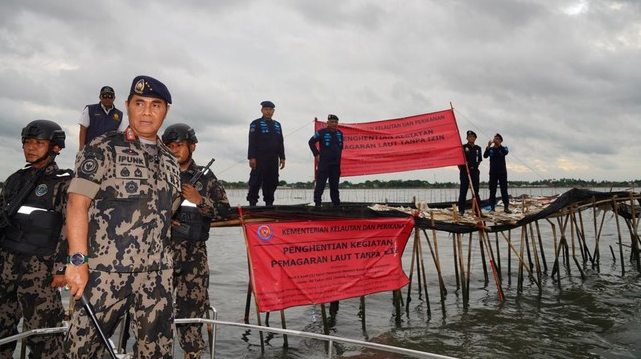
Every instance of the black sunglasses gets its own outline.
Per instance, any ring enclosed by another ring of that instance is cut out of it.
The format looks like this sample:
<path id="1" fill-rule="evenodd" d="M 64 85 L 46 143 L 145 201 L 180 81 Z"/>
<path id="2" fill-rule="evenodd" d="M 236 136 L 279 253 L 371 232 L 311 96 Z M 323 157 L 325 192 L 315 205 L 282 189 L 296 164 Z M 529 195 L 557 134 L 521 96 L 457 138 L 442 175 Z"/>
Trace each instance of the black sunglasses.
<path id="1" fill-rule="evenodd" d="M 102 94 L 101 96 L 102 98 L 106 98 L 113 99 L 114 97 L 114 95 L 112 94 Z"/>

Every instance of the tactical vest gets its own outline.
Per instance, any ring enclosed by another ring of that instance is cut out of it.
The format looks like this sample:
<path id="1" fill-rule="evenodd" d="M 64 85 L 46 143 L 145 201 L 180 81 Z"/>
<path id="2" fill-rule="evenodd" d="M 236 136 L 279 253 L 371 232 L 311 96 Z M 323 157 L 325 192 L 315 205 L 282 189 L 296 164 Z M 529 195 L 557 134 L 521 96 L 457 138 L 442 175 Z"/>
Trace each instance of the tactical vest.
<path id="1" fill-rule="evenodd" d="M 89 143 L 93 139 L 107 132 L 117 130 L 122 120 L 123 114 L 122 112 L 114 107 L 110 110 L 108 116 L 105 112 L 100 103 L 96 104 L 88 105 L 89 126 L 87 128 L 85 144 Z"/>
<path id="2" fill-rule="evenodd" d="M 14 253 L 43 256 L 54 254 L 59 240 L 63 221 L 62 214 L 54 211 L 57 199 L 54 191 L 59 181 L 70 178 L 71 171 L 58 171 L 57 173 L 43 176 L 21 206 L 16 214 L 11 220 L 11 225 L 5 228 L 1 243 L 2 247 Z M 18 181 L 12 181 L 5 190 L 9 200 L 20 190 L 20 186 L 26 181 L 19 181 L 25 177 L 19 176 Z"/>
<path id="3" fill-rule="evenodd" d="M 186 200 L 184 200 L 176 213 L 174 218 L 182 224 L 177 227 L 172 227 L 172 239 L 180 240 L 199 241 L 206 241 L 209 236 L 209 231 L 211 223 L 211 219 L 202 215 L 199 208 L 195 205 Z M 208 182 L 212 178 L 205 173 L 196 183 L 196 187 L 201 195 L 205 198 Z M 181 183 L 188 183 L 195 173 L 192 169 L 181 172 Z"/>

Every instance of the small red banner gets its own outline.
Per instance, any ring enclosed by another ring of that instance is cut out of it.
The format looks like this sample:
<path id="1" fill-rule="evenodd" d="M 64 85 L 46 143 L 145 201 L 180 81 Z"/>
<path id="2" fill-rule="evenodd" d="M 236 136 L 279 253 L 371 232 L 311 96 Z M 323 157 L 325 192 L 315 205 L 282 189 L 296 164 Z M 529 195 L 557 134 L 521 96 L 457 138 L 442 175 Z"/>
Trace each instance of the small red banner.
<path id="1" fill-rule="evenodd" d="M 461 140 L 452 109 L 438 112 L 382 121 L 352 124 L 339 124 L 339 128 L 344 134 L 344 145 L 341 164 L 341 177 L 394 172 L 450 166 L 464 164 L 464 159 Z M 316 131 L 326 126 L 325 122 L 315 121 L 315 127 Z"/>
<path id="2" fill-rule="evenodd" d="M 255 223 L 245 224 L 252 275 L 259 312 L 273 311 L 295 306 L 324 303 L 384 291 L 399 289 L 409 282 L 402 268 L 401 258 L 413 226 L 413 217 L 398 218 L 354 219 L 323 221 L 310 221 Z"/>

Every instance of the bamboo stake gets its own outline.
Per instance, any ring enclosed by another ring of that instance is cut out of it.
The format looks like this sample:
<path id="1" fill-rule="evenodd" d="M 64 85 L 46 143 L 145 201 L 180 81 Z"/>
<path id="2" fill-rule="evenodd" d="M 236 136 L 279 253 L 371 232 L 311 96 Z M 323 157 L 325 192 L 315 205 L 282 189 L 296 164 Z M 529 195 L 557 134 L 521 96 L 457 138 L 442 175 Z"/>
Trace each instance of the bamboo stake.
<path id="1" fill-rule="evenodd" d="M 468 251 L 467 262 L 466 283 L 466 296 L 468 302 L 469 300 L 469 295 L 471 276 L 472 267 L 471 265 L 472 249 L 473 233 L 471 232 L 469 233 L 468 242 Z"/>
<path id="2" fill-rule="evenodd" d="M 284 310 L 281 309 L 280 311 L 281 319 L 281 325 L 282 329 L 287 329 L 286 322 L 285 314 Z M 284 341 L 283 346 L 284 348 L 288 348 L 288 338 L 287 334 L 283 334 L 283 339 Z"/>
<path id="3" fill-rule="evenodd" d="M 556 227 L 554 223 L 548 219 L 546 219 L 550 225 L 553 236 L 555 260 L 551 274 L 552 279 L 554 276 L 556 270 L 557 272 L 557 283 L 560 288 L 560 278 L 559 261 L 560 243 L 558 239 L 556 231 Z"/>
<path id="4" fill-rule="evenodd" d="M 431 242 L 427 233 L 424 229 L 423 232 L 430 250 L 437 272 L 437 274 L 439 282 L 441 301 L 445 301 L 445 296 L 447 292 L 445 288 L 445 285 L 442 276 L 442 274 L 440 266 L 437 260 L 436 254 L 432 246 Z"/>
<path id="5" fill-rule="evenodd" d="M 366 309 L 365 296 L 361 296 L 360 299 L 361 318 L 362 328 L 364 332 L 366 328 Z"/>
<path id="6" fill-rule="evenodd" d="M 636 212 L 633 193 L 631 191 L 630 196 L 631 220 L 631 227 L 630 231 L 632 239 L 632 248 L 635 260 L 637 264 L 637 271 L 641 272 L 641 261 L 640 259 L 638 235 L 636 232 L 637 222 L 636 216 Z"/>
<path id="7" fill-rule="evenodd" d="M 618 211 L 618 206 L 616 200 L 617 196 L 616 195 L 612 197 L 613 204 L 613 208 L 614 210 L 617 227 L 618 236 L 619 242 L 619 246 L 621 265 L 622 276 L 626 275 L 625 274 L 625 269 L 623 257 L 623 253 L 622 238 L 620 228 L 619 218 Z"/>
<path id="8" fill-rule="evenodd" d="M 495 259 L 489 238 L 487 232 L 482 228 L 480 232 L 482 239 L 481 246 L 484 242 L 487 249 L 488 253 L 490 257 L 490 264 L 497 289 L 498 296 L 500 301 L 504 301 L 504 295 L 502 287 L 500 278 L 499 277 L 497 267 L 496 269 Z"/>
<path id="9" fill-rule="evenodd" d="M 582 215 L 582 211 L 578 212 L 580 227 L 580 238 L 583 244 L 583 248 L 585 248 L 586 256 L 587 254 L 587 259 L 590 261 L 592 265 L 594 265 L 594 261 L 592 253 L 589 250 L 587 245 L 585 232 L 583 220 Z"/>
<path id="10" fill-rule="evenodd" d="M 497 266 L 498 276 L 501 281 L 503 280 L 502 277 L 501 259 L 500 252 L 499 242 L 498 233 L 495 232 L 495 243 L 497 255 L 496 257 L 497 259 Z M 509 250 L 508 253 L 509 255 Z"/>
<path id="11" fill-rule="evenodd" d="M 419 263 L 422 273 L 423 284 L 424 288 L 425 296 L 425 301 L 427 304 L 428 316 L 431 316 L 431 309 L 429 301 L 429 297 L 426 279 L 426 275 L 425 268 L 424 259 L 420 237 L 417 241 L 418 245 Z M 400 295 L 400 290 L 399 293 Z"/>
<path id="12" fill-rule="evenodd" d="M 417 238 L 418 234 L 418 230 L 416 226 L 414 229 L 415 234 L 411 258 L 410 273 L 408 287 L 406 303 L 406 311 L 409 312 L 409 306 L 411 299 L 411 290 L 413 274 L 416 255 L 417 255 L 417 244 L 418 240 Z M 419 282 L 419 289 L 420 287 L 420 280 Z"/>
<path id="13" fill-rule="evenodd" d="M 540 249 L 541 257 L 543 265 L 544 271 L 547 275 L 548 270 L 547 263 L 545 255 L 544 247 L 542 242 L 542 238 L 540 230 L 540 228 L 538 220 L 535 223 L 536 231 L 539 245 Z"/>
<path id="14" fill-rule="evenodd" d="M 506 240 L 508 243 L 507 259 L 508 263 L 508 285 L 511 285 L 511 259 L 512 251 L 510 251 L 511 243 L 511 230 L 508 230 L 508 237 L 507 235 Z M 505 237 L 506 236 L 502 233 L 503 236 Z"/>
<path id="15" fill-rule="evenodd" d="M 483 240 L 483 232 L 484 231 L 480 230 L 478 231 L 479 237 L 479 245 L 482 263 L 482 265 L 484 276 L 484 284 L 487 288 L 488 282 L 489 284 L 488 273 L 486 263 L 485 253 L 484 249 Z M 471 240 L 471 235 L 470 238 Z M 469 262 L 468 265 L 469 267 Z"/>
<path id="16" fill-rule="evenodd" d="M 502 232 L 502 234 L 504 238 L 508 244 L 509 248 L 513 250 L 512 251 L 519 260 L 519 263 L 523 265 L 524 267 L 528 272 L 530 276 L 530 277 L 536 285 L 540 287 L 540 286 L 539 282 L 534 279 L 533 274 L 531 269 L 524 261 L 523 257 L 519 253 L 514 246 L 511 241 L 511 230 L 509 233 L 510 237 L 506 237 Z"/>
<path id="17" fill-rule="evenodd" d="M 597 233 L 596 231 L 595 250 L 595 261 L 597 265 L 597 269 L 600 269 L 600 249 L 599 247 L 600 239 L 604 224 L 606 215 L 606 211 L 603 211 L 600 224 L 598 231 Z M 596 209 L 595 211 L 595 220 L 596 218 Z"/>
<path id="18" fill-rule="evenodd" d="M 542 278 L 541 267 L 538 255 L 535 236 L 533 234 L 533 227 L 531 223 L 530 222 L 529 227 L 530 238 L 532 245 L 532 250 L 536 268 L 537 272 L 537 278 L 540 282 Z"/>
<path id="19" fill-rule="evenodd" d="M 466 276 L 464 266 L 462 248 L 462 243 L 461 234 L 457 232 L 456 236 L 456 240 L 457 244 L 456 245 L 458 252 L 458 262 L 460 274 L 460 286 L 462 291 L 463 297 L 463 305 L 466 310 L 468 306 L 466 296 L 466 286 L 465 281 L 466 283 L 465 276 Z"/>
<path id="20" fill-rule="evenodd" d="M 456 287 L 458 291 L 461 287 L 461 283 L 460 279 L 458 261 L 459 261 L 458 254 L 457 246 L 458 238 L 454 238 L 460 236 L 458 233 L 453 236 L 452 240 L 453 248 L 453 256 L 455 273 L 456 283 Z"/>
<path id="21" fill-rule="evenodd" d="M 435 263 L 436 263 L 438 270 L 439 276 L 439 280 L 441 287 L 441 291 L 443 292 L 443 296 L 447 296 L 447 290 L 441 273 L 441 265 L 440 258 L 438 250 L 438 244 L 436 231 L 434 217 L 434 212 L 430 210 L 430 221 L 432 229 L 434 244 L 434 251 L 436 259 Z"/>
<path id="22" fill-rule="evenodd" d="M 523 267 L 525 264 L 523 260 L 522 259 L 519 265 L 517 291 L 518 293 L 522 293 L 523 287 Z M 526 231 L 525 226 L 521 226 L 521 237 L 520 254 L 520 258 L 523 258 L 524 254 L 525 240 Z"/>

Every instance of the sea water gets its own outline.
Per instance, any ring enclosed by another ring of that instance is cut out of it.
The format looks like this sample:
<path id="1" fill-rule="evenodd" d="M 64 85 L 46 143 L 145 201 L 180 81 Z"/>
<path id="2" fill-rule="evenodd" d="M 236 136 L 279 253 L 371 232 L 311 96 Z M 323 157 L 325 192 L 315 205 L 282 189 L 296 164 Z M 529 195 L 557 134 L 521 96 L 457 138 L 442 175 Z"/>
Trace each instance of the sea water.
<path id="1" fill-rule="evenodd" d="M 542 277 L 540 288 L 525 276 L 522 290 L 518 291 L 518 261 L 511 255 L 511 276 L 507 272 L 507 246 L 503 237 L 499 237 L 501 265 L 505 300 L 500 302 L 491 273 L 487 283 L 484 277 L 477 236 L 473 236 L 469 306 L 464 305 L 462 293 L 457 287 L 452 246 L 453 236 L 443 232 L 437 232 L 439 256 L 448 293 L 441 302 L 435 267 L 422 236 L 428 293 L 419 297 L 415 272 L 410 294 L 411 300 L 407 306 L 408 287 L 401 288 L 404 304 L 400 318 L 396 316 L 390 292 L 371 294 L 365 298 L 365 324 L 360 320 L 360 298 L 342 300 L 335 324 L 331 328 L 331 335 L 375 342 L 461 358 L 641 358 L 641 277 L 629 260 L 629 248 L 624 248 L 625 274 L 622 276 L 615 218 L 609 212 L 605 217 L 600 245 L 601 267 L 581 266 L 586 276 L 584 280 L 574 264 L 569 269 L 561 267 L 559 280 L 550 278 L 554 256 L 552 227 L 542 221 L 541 226 L 548 270 Z M 248 270 L 243 233 L 240 227 L 212 228 L 208 245 L 211 276 L 210 297 L 221 321 L 243 322 L 248 284 Z M 327 358 L 325 344 L 316 340 L 288 337 L 289 348 L 284 348 L 283 336 L 265 334 L 267 343 L 262 357 L 258 332 L 223 326 L 217 329 L 216 358 Z M 341 190 L 341 199 L 346 202 L 456 202 L 457 189 L 440 190 L 420 189 L 351 190 Z M 287 329 L 324 333 L 319 306 L 310 305 L 285 309 Z M 335 344 L 335 358 L 404 358 L 400 355 L 372 351 L 349 345 Z M 312 190 L 277 189 L 275 204 L 296 204 L 313 202 Z M 510 195 L 545 196 L 562 193 L 567 189 L 553 188 L 510 188 Z M 232 205 L 246 205 L 245 190 L 227 190 Z M 412 234 L 403 257 L 404 269 L 409 276 L 413 238 Z M 281 327 L 280 312 L 270 314 L 269 326 Z M 630 243 L 629 234 L 622 221 L 623 243 Z M 250 323 L 257 324 L 256 310 L 252 301 Z M 518 249 L 520 245 L 520 230 L 511 240 Z M 592 224 L 586 224 L 586 235 L 594 237 Z M 481 198 L 487 198 L 487 189 L 481 189 Z M 468 237 L 464 235 L 466 261 Z M 490 238 L 494 247 L 497 238 L 492 234 Z M 260 317 L 264 325 L 265 313 Z"/>

